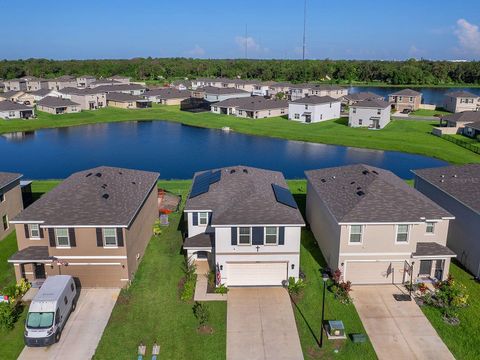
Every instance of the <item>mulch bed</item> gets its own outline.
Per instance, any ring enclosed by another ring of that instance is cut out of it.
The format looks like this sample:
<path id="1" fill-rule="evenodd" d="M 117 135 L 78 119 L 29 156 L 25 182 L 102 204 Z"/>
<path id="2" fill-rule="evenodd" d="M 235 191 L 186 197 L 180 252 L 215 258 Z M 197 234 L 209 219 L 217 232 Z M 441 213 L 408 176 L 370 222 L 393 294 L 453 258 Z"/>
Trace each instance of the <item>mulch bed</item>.
<path id="1" fill-rule="evenodd" d="M 213 328 L 207 325 L 203 326 L 202 326 L 198 328 L 197 329 L 197 333 L 202 334 L 207 334 L 209 335 L 214 333 L 214 332 Z"/>

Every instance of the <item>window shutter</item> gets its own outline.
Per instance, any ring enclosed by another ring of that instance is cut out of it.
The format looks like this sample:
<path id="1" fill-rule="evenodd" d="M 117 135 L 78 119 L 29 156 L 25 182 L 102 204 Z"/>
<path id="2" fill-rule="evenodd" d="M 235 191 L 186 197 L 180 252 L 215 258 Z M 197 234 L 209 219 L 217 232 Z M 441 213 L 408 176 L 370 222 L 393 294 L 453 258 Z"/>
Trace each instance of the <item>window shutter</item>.
<path id="1" fill-rule="evenodd" d="M 44 238 L 44 229 L 40 227 L 39 228 L 40 238 Z"/>
<path id="2" fill-rule="evenodd" d="M 27 224 L 24 224 L 25 237 L 27 240 L 30 236 L 29 235 L 29 229 Z"/>
<path id="3" fill-rule="evenodd" d="M 117 233 L 117 246 L 122 247 L 124 246 L 123 230 L 122 228 L 118 228 L 116 229 Z"/>
<path id="4" fill-rule="evenodd" d="M 263 245 L 264 243 L 264 228 L 262 227 L 253 227 L 252 230 L 252 245 Z"/>
<path id="5" fill-rule="evenodd" d="M 55 238 L 55 233 L 53 228 L 49 228 L 48 230 L 49 238 L 49 242 L 51 247 L 56 247 Z"/>
<path id="6" fill-rule="evenodd" d="M 285 227 L 279 227 L 279 239 L 278 244 L 280 245 L 284 245 L 285 243 Z"/>
<path id="7" fill-rule="evenodd" d="M 198 225 L 198 214 L 197 212 L 193 212 L 192 215 L 193 221 L 193 225 L 196 226 Z"/>
<path id="8" fill-rule="evenodd" d="M 236 227 L 232 227 L 231 230 L 231 245 L 237 245 L 237 229 Z"/>
<path id="9" fill-rule="evenodd" d="M 72 247 L 76 247 L 76 237 L 75 230 L 74 228 L 70 228 L 68 229 L 70 245 Z"/>
<path id="10" fill-rule="evenodd" d="M 103 247 L 103 243 L 102 230 L 101 228 L 96 228 L 96 233 L 97 247 Z"/>

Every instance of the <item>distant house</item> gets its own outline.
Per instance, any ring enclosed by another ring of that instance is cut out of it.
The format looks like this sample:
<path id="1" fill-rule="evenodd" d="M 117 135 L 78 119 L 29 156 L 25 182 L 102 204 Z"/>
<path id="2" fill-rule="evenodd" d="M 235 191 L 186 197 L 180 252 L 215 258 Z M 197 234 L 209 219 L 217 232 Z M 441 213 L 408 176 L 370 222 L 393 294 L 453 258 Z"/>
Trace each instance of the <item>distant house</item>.
<path id="1" fill-rule="evenodd" d="M 156 89 L 145 92 L 142 96 L 147 99 L 155 103 L 166 105 L 180 105 L 181 101 L 186 100 L 184 99 L 190 98 L 190 91 L 186 90 L 179 90 L 172 88 L 165 88 L 161 89 Z"/>
<path id="2" fill-rule="evenodd" d="M 422 101 L 422 93 L 409 89 L 404 89 L 393 93 L 389 95 L 389 99 L 388 100 L 391 104 L 392 108 L 398 111 L 402 111 L 407 110 L 414 111 L 419 109 Z"/>
<path id="3" fill-rule="evenodd" d="M 127 76 L 117 75 L 115 75 L 106 79 L 119 82 L 123 84 L 130 84 L 131 82 L 131 78 Z"/>
<path id="4" fill-rule="evenodd" d="M 254 92 L 255 87 L 258 83 L 258 81 L 253 80 L 235 79 L 234 81 L 233 79 L 234 87 L 237 89 L 246 91 L 251 94 Z"/>
<path id="5" fill-rule="evenodd" d="M 464 91 L 456 91 L 445 94 L 445 96 L 443 104 L 443 108 L 448 111 L 454 113 L 466 111 L 476 111 L 480 110 L 480 96 Z"/>
<path id="6" fill-rule="evenodd" d="M 32 97 L 33 101 L 33 102 L 37 102 L 50 94 L 51 92 L 52 91 L 47 88 L 44 88 L 39 90 L 30 92 L 29 95 Z"/>
<path id="7" fill-rule="evenodd" d="M 390 121 L 391 108 L 389 103 L 383 100 L 376 100 L 371 99 L 367 100 L 361 101 L 350 106 L 349 111 L 349 126 L 354 127 L 367 127 L 373 129 L 383 129 Z"/>
<path id="8" fill-rule="evenodd" d="M 309 95 L 311 86 L 307 84 L 295 84 L 290 87 L 290 99 L 291 101 L 295 101 L 303 98 Z"/>
<path id="9" fill-rule="evenodd" d="M 446 246 L 449 223 L 454 217 L 447 211 L 410 186 L 390 171 L 362 164 L 306 171 L 307 183 L 306 216 L 311 229 L 329 267 L 340 270 L 344 281 L 350 281 L 354 284 L 403 284 L 412 278 L 414 282 L 428 282 L 446 279 L 449 273 L 450 260 L 457 255 Z"/>
<path id="10" fill-rule="evenodd" d="M 12 91 L 23 91 L 27 90 L 27 86 L 25 78 L 19 78 L 15 79 L 3 80 L 4 86 L 4 90 L 5 92 Z"/>
<path id="11" fill-rule="evenodd" d="M 0 118 L 5 119 L 27 119 L 32 118 L 35 114 L 34 108 L 26 105 L 10 101 L 9 99 L 4 101 L 0 101 Z"/>
<path id="12" fill-rule="evenodd" d="M 447 127 L 457 128 L 458 132 L 462 132 L 466 124 L 474 122 L 480 121 L 480 111 L 463 111 L 465 112 L 460 112 L 452 114 L 445 115 L 440 118 L 440 126 Z"/>
<path id="13" fill-rule="evenodd" d="M 360 92 L 358 93 L 354 93 L 343 96 L 343 98 L 342 102 L 347 105 L 349 106 L 365 100 L 384 100 L 384 97 L 381 96 L 377 94 L 370 92 Z"/>
<path id="14" fill-rule="evenodd" d="M 25 91 L 11 90 L 1 93 L 0 94 L 0 101 L 8 100 L 10 101 L 19 102 L 19 98 L 25 94 Z"/>
<path id="15" fill-rule="evenodd" d="M 85 75 L 77 77 L 77 87 L 85 88 L 91 86 L 89 85 L 96 81 L 96 77 L 88 75 Z"/>
<path id="16" fill-rule="evenodd" d="M 254 85 L 253 92 L 252 90 L 252 95 L 257 96 L 264 96 L 264 97 L 272 95 L 270 93 L 270 87 L 276 83 L 273 81 L 267 81 L 265 82 L 260 82 Z"/>
<path id="17" fill-rule="evenodd" d="M 37 91 L 41 89 L 47 89 L 48 87 L 48 83 L 46 79 L 43 79 L 35 77 L 25 77 L 21 79 L 24 80 L 26 84 L 26 86 L 25 90 L 29 92 L 32 91 Z"/>
<path id="18" fill-rule="evenodd" d="M 65 98 L 61 98 L 52 96 L 47 96 L 37 102 L 37 110 L 53 114 L 58 114 L 73 113 L 80 112 L 81 110 L 80 104 L 77 103 Z"/>
<path id="19" fill-rule="evenodd" d="M 313 123 L 340 118 L 341 104 L 340 99 L 335 99 L 329 96 L 308 96 L 289 102 L 288 115 L 289 119 L 292 120 L 307 123 Z"/>
<path id="20" fill-rule="evenodd" d="M 192 80 L 192 89 L 195 90 L 200 87 L 216 87 L 221 88 L 234 87 L 234 80 L 229 79 L 225 78 L 200 78 Z"/>
<path id="21" fill-rule="evenodd" d="M 465 124 L 464 127 L 463 133 L 464 135 L 475 139 L 479 139 L 480 141 L 480 120 L 475 122 Z"/>
<path id="22" fill-rule="evenodd" d="M 230 98 L 243 97 L 249 97 L 252 95 L 246 91 L 233 88 L 218 88 L 216 87 L 208 86 L 203 88 L 204 94 L 204 99 L 212 103 L 225 100 Z"/>
<path id="23" fill-rule="evenodd" d="M 98 79 L 96 80 L 91 82 L 87 87 L 94 88 L 101 86 L 121 85 L 122 83 L 118 81 L 114 80 L 106 79 Z"/>
<path id="24" fill-rule="evenodd" d="M 76 77 L 66 75 L 56 78 L 47 80 L 48 84 L 48 89 L 53 90 L 59 90 L 68 87 L 76 87 L 77 85 L 77 81 Z"/>
<path id="25" fill-rule="evenodd" d="M 152 106 L 152 102 L 139 96 L 137 96 L 126 93 L 118 92 L 120 93 L 113 92 L 107 94 L 106 97 L 107 102 L 107 106 L 120 108 L 127 109 L 135 109 L 148 108 Z"/>
<path id="26" fill-rule="evenodd" d="M 10 220 L 19 214 L 23 209 L 22 194 L 20 184 L 21 174 L 14 173 L 0 172 L 0 241 L 6 237 L 10 233 L 14 230 L 14 226 L 10 226 Z"/>
<path id="27" fill-rule="evenodd" d="M 290 98 L 290 87 L 293 86 L 289 83 L 275 83 L 269 86 L 269 94 L 272 98 L 277 96 L 277 94 L 282 93 L 283 95 L 283 99 L 289 100 Z"/>
<path id="28" fill-rule="evenodd" d="M 268 99 L 257 96 L 251 96 L 253 97 L 233 98 L 212 104 L 211 108 L 211 112 L 219 114 L 224 114 L 233 115 L 240 117 L 256 119 L 280 116 L 288 114 L 288 103 L 286 100 Z"/>
<path id="29" fill-rule="evenodd" d="M 314 95 L 319 96 L 329 96 L 333 98 L 338 99 L 348 95 L 348 89 L 340 86 L 335 85 L 323 84 L 320 84 L 316 85 L 311 85 L 310 89 L 309 90 L 309 94 L 310 96 Z"/>
<path id="30" fill-rule="evenodd" d="M 106 96 L 105 92 L 99 90 L 99 88 L 65 88 L 59 91 L 61 93 L 61 97 L 69 99 L 78 104 L 82 110 L 95 110 L 101 108 L 103 108 L 107 106 Z"/>
<path id="31" fill-rule="evenodd" d="M 95 90 L 100 92 L 109 93 L 122 93 L 139 96 L 140 95 L 144 94 L 147 88 L 143 86 L 138 84 L 115 84 L 113 85 L 107 85 L 95 86 Z"/>
<path id="32" fill-rule="evenodd" d="M 192 82 L 188 80 L 176 80 L 171 83 L 171 87 L 175 88 L 175 89 L 183 91 L 186 90 L 190 89 L 192 86 Z"/>
<path id="33" fill-rule="evenodd" d="M 415 188 L 455 216 L 454 220 L 450 222 L 447 244 L 457 255 L 457 259 L 476 277 L 480 277 L 480 240 L 479 234 L 480 218 L 480 164 L 468 164 L 466 165 L 453 165 L 444 167 L 415 170 Z"/>

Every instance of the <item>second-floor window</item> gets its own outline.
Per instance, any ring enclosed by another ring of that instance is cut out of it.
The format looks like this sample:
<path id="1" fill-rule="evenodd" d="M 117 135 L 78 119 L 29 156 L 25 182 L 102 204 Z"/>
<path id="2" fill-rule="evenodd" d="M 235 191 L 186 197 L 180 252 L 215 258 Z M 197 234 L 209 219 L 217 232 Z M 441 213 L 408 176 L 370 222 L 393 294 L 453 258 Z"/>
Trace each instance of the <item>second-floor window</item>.
<path id="1" fill-rule="evenodd" d="M 118 246 L 116 229 L 114 228 L 104 228 L 103 231 L 103 239 L 104 247 L 116 247 Z"/>
<path id="2" fill-rule="evenodd" d="M 67 228 L 59 228 L 55 229 L 56 246 L 59 247 L 69 247 L 70 245 L 70 241 L 69 237 L 68 230 Z"/>
<path id="3" fill-rule="evenodd" d="M 41 238 L 40 237 L 39 224 L 31 224 L 27 227 L 29 227 L 29 237 L 35 239 Z"/>
<path id="4" fill-rule="evenodd" d="M 408 241 L 409 230 L 409 226 L 407 225 L 397 225 L 397 229 L 396 240 L 397 243 L 407 243 Z"/>
<path id="5" fill-rule="evenodd" d="M 426 233 L 429 234 L 433 234 L 435 229 L 435 223 L 433 222 L 427 222 L 426 225 Z"/>
<path id="6" fill-rule="evenodd" d="M 355 114 L 356 112 L 356 108 L 352 108 L 352 113 Z"/>
<path id="7" fill-rule="evenodd" d="M 362 241 L 363 233 L 363 229 L 362 225 L 351 225 L 350 228 L 350 234 L 349 243 L 354 244 L 360 244 Z"/>
<path id="8" fill-rule="evenodd" d="M 208 213 L 206 212 L 200 212 L 198 215 L 198 221 L 199 225 L 205 226 L 208 225 Z"/>
<path id="9" fill-rule="evenodd" d="M 239 229 L 238 240 L 238 244 L 241 245 L 250 245 L 251 243 L 251 228 L 249 227 L 240 227 Z"/>
<path id="10" fill-rule="evenodd" d="M 8 217 L 7 215 L 3 215 L 2 218 L 3 230 L 5 231 L 9 229 L 9 224 Z"/>
<path id="11" fill-rule="evenodd" d="M 265 244 L 268 245 L 274 245 L 278 244 L 278 227 L 266 227 L 265 230 Z"/>

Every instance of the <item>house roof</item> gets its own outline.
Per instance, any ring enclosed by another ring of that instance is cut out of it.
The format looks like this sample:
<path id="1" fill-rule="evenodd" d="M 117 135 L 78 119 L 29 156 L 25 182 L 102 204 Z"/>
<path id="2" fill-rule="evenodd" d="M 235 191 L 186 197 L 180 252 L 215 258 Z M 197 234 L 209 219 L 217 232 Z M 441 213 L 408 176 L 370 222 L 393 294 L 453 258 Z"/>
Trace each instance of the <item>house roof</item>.
<path id="1" fill-rule="evenodd" d="M 344 99 L 352 101 L 360 101 L 372 99 L 382 99 L 384 98 L 380 95 L 370 92 L 357 92 L 359 93 L 355 93 L 349 94 L 344 96 Z"/>
<path id="2" fill-rule="evenodd" d="M 142 95 L 146 97 L 153 96 L 163 99 L 181 99 L 188 98 L 191 96 L 191 92 L 187 90 L 179 90 L 172 88 L 162 88 L 158 89 L 154 89 L 149 91 L 147 91 Z"/>
<path id="3" fill-rule="evenodd" d="M 63 94 L 83 95 L 99 94 L 101 94 L 105 93 L 105 92 L 98 88 L 81 88 L 67 87 L 59 90 L 57 91 Z"/>
<path id="4" fill-rule="evenodd" d="M 301 98 L 291 102 L 291 103 L 308 104 L 315 105 L 319 104 L 323 104 L 333 102 L 340 102 L 340 99 L 336 99 L 329 96 L 319 96 L 314 95 L 310 96 L 307 96 L 303 98 Z"/>
<path id="5" fill-rule="evenodd" d="M 48 79 L 48 81 L 53 82 L 76 82 L 76 77 L 68 75 L 64 75 L 56 78 L 50 79 Z"/>
<path id="6" fill-rule="evenodd" d="M 117 92 L 128 91 L 146 89 L 144 86 L 137 84 L 117 84 L 113 85 L 101 85 L 94 88 L 98 91 L 110 93 L 108 92 Z"/>
<path id="7" fill-rule="evenodd" d="M 453 91 L 455 92 L 450 92 L 445 95 L 448 96 L 456 98 L 476 98 L 480 97 L 480 95 L 476 95 L 466 91 Z"/>
<path id="8" fill-rule="evenodd" d="M 25 110 L 32 110 L 32 107 L 27 106 L 25 105 L 10 101 L 11 100 L 6 100 L 4 101 L 0 101 L 0 111 L 6 111 Z"/>
<path id="9" fill-rule="evenodd" d="M 9 90 L 11 91 L 4 92 L 0 92 L 0 97 L 7 99 L 13 97 L 17 94 L 22 93 L 24 93 L 24 91 L 18 90 Z"/>
<path id="10" fill-rule="evenodd" d="M 305 172 L 307 178 L 319 196 L 339 223 L 378 223 L 401 222 L 419 222 L 426 219 L 430 220 L 451 217 L 449 213 L 412 187 L 408 186 L 405 182 L 390 171 L 363 164 L 352 165 L 315 170 Z"/>
<path id="11" fill-rule="evenodd" d="M 129 94 L 127 93 L 119 93 L 113 92 L 111 93 L 107 93 L 106 98 L 107 100 L 119 102 L 144 101 L 148 101 L 143 98 L 144 97 Z"/>
<path id="12" fill-rule="evenodd" d="M 23 175 L 18 173 L 0 172 L 0 190 L 9 185 L 13 182 L 21 178 Z"/>
<path id="13" fill-rule="evenodd" d="M 40 89 L 35 91 L 27 92 L 30 94 L 40 96 L 44 96 L 50 93 L 51 91 L 52 90 L 45 88 Z"/>
<path id="14" fill-rule="evenodd" d="M 417 242 L 416 249 L 412 256 L 413 257 L 420 257 L 441 256 L 454 257 L 457 255 L 447 247 L 442 245 L 435 242 Z"/>
<path id="15" fill-rule="evenodd" d="M 480 111 L 462 111 L 464 112 L 460 112 L 452 114 L 445 115 L 441 117 L 441 120 L 455 123 L 460 122 L 467 122 L 465 123 L 480 121 Z"/>
<path id="16" fill-rule="evenodd" d="M 366 100 L 360 101 L 353 105 L 353 107 L 374 108 L 379 108 L 384 109 L 390 107 L 390 103 L 386 101 L 378 99 L 370 99 Z"/>
<path id="17" fill-rule="evenodd" d="M 110 79 L 99 79 L 90 83 L 89 86 L 96 85 L 114 85 L 119 84 L 117 85 L 123 84 L 119 81 Z"/>
<path id="18" fill-rule="evenodd" d="M 77 106 L 81 105 L 68 99 L 52 96 L 47 96 L 37 102 L 37 105 L 45 107 L 55 108 L 59 107 L 72 106 Z"/>
<path id="19" fill-rule="evenodd" d="M 338 90 L 343 90 L 346 88 L 337 85 L 329 84 L 311 84 L 307 86 L 311 88 L 311 90 L 325 90 L 329 91 Z"/>
<path id="20" fill-rule="evenodd" d="M 248 93 L 247 91 L 239 89 L 233 88 L 220 88 L 208 86 L 204 87 L 203 86 L 203 91 L 205 91 L 205 93 L 216 94 L 216 95 L 231 94 Z"/>
<path id="21" fill-rule="evenodd" d="M 115 75 L 108 78 L 109 79 L 130 79 L 130 77 L 126 76 L 119 75 Z"/>
<path id="22" fill-rule="evenodd" d="M 455 199 L 461 202 L 478 213 L 480 213 L 480 164 L 468 164 L 464 165 L 452 165 L 443 167 L 422 169 L 413 171 L 415 175 L 440 189 Z"/>
<path id="23" fill-rule="evenodd" d="M 422 93 L 415 91 L 411 89 L 403 89 L 396 92 L 390 94 L 390 96 L 394 95 L 395 96 L 412 96 L 414 97 L 423 95 L 422 94 Z"/>
<path id="24" fill-rule="evenodd" d="M 32 261 L 48 261 L 54 258 L 49 255 L 48 246 L 29 246 L 15 253 L 10 257 L 8 261 L 13 263 L 17 262 Z"/>
<path id="25" fill-rule="evenodd" d="M 269 99 L 259 96 L 251 96 L 253 97 L 233 98 L 227 99 L 214 104 L 214 106 L 220 107 L 237 107 L 242 110 L 255 111 L 282 108 L 288 108 L 288 101 L 285 100 Z"/>
<path id="26" fill-rule="evenodd" d="M 20 223 L 34 221 L 43 222 L 42 226 L 79 226 L 83 225 L 104 226 L 115 226 L 128 227 L 131 223 L 155 185 L 160 173 L 102 166 L 93 169 L 81 171 L 73 174 L 66 179 L 59 185 L 35 202 L 13 219 L 14 223 Z"/>
<path id="27" fill-rule="evenodd" d="M 220 170 L 221 174 L 219 181 L 210 184 L 207 192 L 194 197 L 190 195 L 186 202 L 185 211 L 202 210 L 212 210 L 211 225 L 253 225 L 257 224 L 304 225 L 304 221 L 298 209 L 283 204 L 277 201 L 271 184 L 276 184 L 288 190 L 288 187 L 282 173 L 268 170 L 238 165 L 214 170 Z M 194 185 L 197 177 L 206 172 L 197 172 L 194 177 Z"/>
<path id="28" fill-rule="evenodd" d="M 474 122 L 465 124 L 466 128 L 468 126 L 470 128 L 474 129 L 478 131 L 480 131 L 480 121 L 478 121 Z"/>
<path id="29" fill-rule="evenodd" d="M 77 79 L 79 78 L 90 79 L 96 79 L 96 77 L 91 75 L 81 75 L 83 76 L 78 76 Z"/>
<path id="30" fill-rule="evenodd" d="M 185 249 L 192 248 L 196 249 L 201 248 L 210 249 L 213 247 L 214 241 L 214 234 L 202 233 L 201 233 L 194 236 L 186 238 L 184 242 L 183 247 Z"/>

